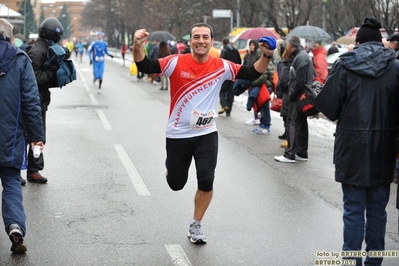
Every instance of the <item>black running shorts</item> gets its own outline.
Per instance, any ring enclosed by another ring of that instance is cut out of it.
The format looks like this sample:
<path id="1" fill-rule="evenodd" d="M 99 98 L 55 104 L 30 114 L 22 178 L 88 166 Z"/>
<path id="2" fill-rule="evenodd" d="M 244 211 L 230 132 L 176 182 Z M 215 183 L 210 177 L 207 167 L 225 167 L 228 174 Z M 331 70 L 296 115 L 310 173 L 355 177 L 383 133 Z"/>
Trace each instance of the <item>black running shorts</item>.
<path id="1" fill-rule="evenodd" d="M 166 167 L 168 171 L 167 178 L 167 182 L 172 190 L 181 190 L 185 185 L 188 179 L 189 168 L 193 157 L 194 158 L 196 169 L 198 188 L 199 190 L 208 192 L 212 190 L 217 161 L 218 145 L 218 132 L 213 132 L 206 135 L 189 138 L 179 139 L 166 138 L 166 150 L 167 154 Z"/>

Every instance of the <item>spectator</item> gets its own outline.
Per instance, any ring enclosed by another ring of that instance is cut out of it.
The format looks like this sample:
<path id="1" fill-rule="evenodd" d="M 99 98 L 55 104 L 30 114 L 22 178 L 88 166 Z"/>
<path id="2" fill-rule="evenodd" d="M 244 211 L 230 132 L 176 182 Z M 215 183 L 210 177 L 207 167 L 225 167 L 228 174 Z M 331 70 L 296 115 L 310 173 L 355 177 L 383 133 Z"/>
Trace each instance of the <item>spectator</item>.
<path id="1" fill-rule="evenodd" d="M 120 46 L 122 60 L 123 62 L 123 66 L 125 66 L 125 55 L 127 51 L 127 44 L 126 44 L 124 39 L 122 39 L 121 48 Z"/>
<path id="2" fill-rule="evenodd" d="M 230 116 L 234 100 L 234 93 L 233 88 L 234 82 L 230 80 L 225 80 L 220 91 L 219 98 L 221 106 L 221 111 L 220 109 L 219 114 L 223 114 L 225 111 L 227 116 Z M 220 56 L 220 58 L 226 59 L 232 62 L 237 64 L 241 64 L 241 58 L 239 53 L 237 49 L 230 43 L 230 39 L 227 37 L 222 40 L 223 46 Z"/>
<path id="3" fill-rule="evenodd" d="M 23 197 L 20 182 L 20 170 L 26 158 L 26 152 L 27 142 L 29 142 L 31 147 L 39 146 L 41 150 L 44 148 L 44 134 L 39 93 L 32 65 L 28 56 L 21 50 L 12 45 L 14 39 L 12 34 L 13 28 L 11 24 L 5 19 L 0 18 L 0 82 L 1 86 L 0 109 L 1 124 L 0 137 L 0 176 L 3 189 L 2 194 L 2 215 L 6 232 L 12 242 L 11 251 L 15 253 L 26 252 L 27 250 L 24 240 L 26 233 L 26 218 L 23 205 Z"/>
<path id="4" fill-rule="evenodd" d="M 327 56 L 335 53 L 339 52 L 338 46 L 336 42 L 333 42 L 328 50 L 327 55 Z"/>
<path id="5" fill-rule="evenodd" d="M 380 29 L 382 24 L 374 18 L 366 18 L 357 33 L 356 38 L 357 48 L 340 56 L 340 60 L 335 63 L 323 88 L 316 98 L 316 104 L 319 110 L 328 118 L 333 121 L 337 120 L 335 135 L 334 157 L 335 171 L 335 180 L 341 183 L 343 194 L 343 251 L 360 251 L 365 240 L 365 251 L 383 251 L 385 247 L 385 240 L 387 216 L 386 209 L 390 194 L 390 186 L 392 182 L 396 162 L 395 139 L 398 133 L 399 121 L 399 61 L 395 59 L 395 51 L 383 47 Z M 364 265 L 382 265 L 383 256 L 376 257 L 366 256 Z M 362 257 L 344 258 L 356 260 L 356 265 L 362 265 Z"/>
<path id="6" fill-rule="evenodd" d="M 315 41 L 317 42 L 314 42 L 312 47 L 313 47 L 312 51 L 313 55 L 313 63 L 316 74 L 317 77 L 324 83 L 327 77 L 328 73 L 328 65 L 326 57 L 327 53 L 327 52 L 323 46 L 322 46 L 320 41 Z"/>
<path id="7" fill-rule="evenodd" d="M 287 117 L 287 121 L 288 145 L 285 149 L 284 155 L 274 157 L 275 161 L 286 163 L 294 163 L 297 161 L 308 161 L 308 143 L 309 139 L 308 130 L 307 116 L 297 111 L 296 103 L 304 91 L 304 86 L 307 85 L 311 86 L 313 79 L 314 68 L 312 63 L 308 54 L 301 45 L 300 38 L 296 35 L 292 35 L 287 41 L 287 48 L 293 59 L 291 67 L 295 73 L 293 76 L 290 71 L 289 82 L 289 105 Z"/>
<path id="8" fill-rule="evenodd" d="M 63 32 L 62 24 L 55 18 L 51 17 L 44 20 L 39 27 L 39 37 L 28 49 L 27 53 L 31 60 L 38 87 L 40 99 L 44 133 L 46 134 L 46 113 L 51 100 L 51 95 L 50 88 L 58 87 L 56 72 L 58 68 L 56 65 L 48 66 L 46 64 L 48 47 L 52 43 L 58 43 L 61 39 Z M 33 146 L 31 146 L 28 153 L 27 180 L 31 182 L 42 183 L 47 183 L 48 179 L 38 172 L 44 170 L 44 157 L 41 153 L 38 159 L 33 156 Z"/>

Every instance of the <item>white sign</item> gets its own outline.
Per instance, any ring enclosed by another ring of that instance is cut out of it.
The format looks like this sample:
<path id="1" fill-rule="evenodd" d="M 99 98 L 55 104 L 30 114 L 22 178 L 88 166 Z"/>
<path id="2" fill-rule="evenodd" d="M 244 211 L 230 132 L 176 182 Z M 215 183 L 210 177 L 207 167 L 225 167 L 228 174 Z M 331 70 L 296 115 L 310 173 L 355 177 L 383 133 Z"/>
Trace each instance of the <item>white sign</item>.
<path id="1" fill-rule="evenodd" d="M 232 11 L 231 10 L 221 9 L 213 9 L 212 12 L 213 18 L 230 18 L 231 16 Z"/>

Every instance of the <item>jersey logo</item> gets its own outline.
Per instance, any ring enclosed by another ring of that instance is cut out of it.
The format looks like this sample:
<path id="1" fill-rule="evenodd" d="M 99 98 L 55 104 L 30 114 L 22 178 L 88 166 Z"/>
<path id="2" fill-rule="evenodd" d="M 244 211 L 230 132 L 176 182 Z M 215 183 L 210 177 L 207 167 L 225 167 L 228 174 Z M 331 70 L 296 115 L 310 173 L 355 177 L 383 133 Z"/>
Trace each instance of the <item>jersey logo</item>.
<path id="1" fill-rule="evenodd" d="M 181 71 L 181 72 L 180 76 L 184 78 L 192 79 L 196 77 L 192 74 L 184 71 Z"/>

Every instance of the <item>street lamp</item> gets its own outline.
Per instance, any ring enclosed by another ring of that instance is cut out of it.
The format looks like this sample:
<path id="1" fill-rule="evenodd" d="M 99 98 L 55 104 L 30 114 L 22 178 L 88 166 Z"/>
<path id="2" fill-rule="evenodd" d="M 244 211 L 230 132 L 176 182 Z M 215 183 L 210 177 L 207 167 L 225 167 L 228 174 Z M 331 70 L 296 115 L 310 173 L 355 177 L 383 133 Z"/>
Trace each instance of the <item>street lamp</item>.
<path id="1" fill-rule="evenodd" d="M 326 30 L 325 25 L 325 6 L 327 2 L 327 0 L 322 0 L 322 26 L 323 30 Z"/>

